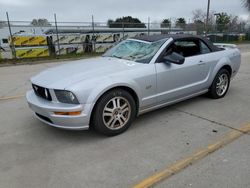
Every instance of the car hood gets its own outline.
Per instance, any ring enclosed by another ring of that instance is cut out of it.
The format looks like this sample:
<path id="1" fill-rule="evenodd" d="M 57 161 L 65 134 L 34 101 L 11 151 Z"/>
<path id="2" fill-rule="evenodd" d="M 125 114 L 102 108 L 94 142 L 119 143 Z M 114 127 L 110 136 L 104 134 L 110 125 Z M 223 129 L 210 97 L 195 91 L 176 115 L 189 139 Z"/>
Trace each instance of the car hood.
<path id="1" fill-rule="evenodd" d="M 105 77 L 111 76 L 111 75 L 120 71 L 125 71 L 129 69 L 134 66 L 138 65 L 140 63 L 135 63 L 131 61 L 114 58 L 104 57 L 97 57 L 99 58 L 94 58 L 83 60 L 72 61 L 56 67 L 48 69 L 31 78 L 31 83 L 44 87 L 54 89 L 64 89 L 80 81 L 100 77 L 100 78 Z"/>

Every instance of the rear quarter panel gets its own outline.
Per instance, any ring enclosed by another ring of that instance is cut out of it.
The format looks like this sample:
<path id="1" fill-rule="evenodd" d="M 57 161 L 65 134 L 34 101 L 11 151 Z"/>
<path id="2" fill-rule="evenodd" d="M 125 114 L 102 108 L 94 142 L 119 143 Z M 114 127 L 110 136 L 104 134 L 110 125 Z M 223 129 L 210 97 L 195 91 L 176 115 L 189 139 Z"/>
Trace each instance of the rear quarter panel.
<path id="1" fill-rule="evenodd" d="M 236 48 L 225 48 L 225 50 L 220 51 L 212 53 L 214 55 L 210 56 L 215 59 L 216 59 L 215 64 L 211 66 L 211 71 L 210 76 L 208 82 L 209 87 L 212 83 L 214 79 L 214 78 L 218 72 L 223 66 L 228 65 L 230 66 L 232 70 L 232 74 L 231 77 L 235 76 L 238 71 L 240 67 L 241 61 L 241 56 L 240 51 Z"/>

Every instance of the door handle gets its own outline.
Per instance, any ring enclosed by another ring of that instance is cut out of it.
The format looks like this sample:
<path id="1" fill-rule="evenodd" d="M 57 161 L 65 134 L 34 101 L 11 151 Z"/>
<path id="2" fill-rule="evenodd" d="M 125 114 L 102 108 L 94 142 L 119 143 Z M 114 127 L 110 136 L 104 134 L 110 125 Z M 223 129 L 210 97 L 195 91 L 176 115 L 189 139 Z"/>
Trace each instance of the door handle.
<path id="1" fill-rule="evenodd" d="M 198 64 L 199 66 L 204 65 L 205 65 L 205 62 L 201 60 L 200 60 Z"/>

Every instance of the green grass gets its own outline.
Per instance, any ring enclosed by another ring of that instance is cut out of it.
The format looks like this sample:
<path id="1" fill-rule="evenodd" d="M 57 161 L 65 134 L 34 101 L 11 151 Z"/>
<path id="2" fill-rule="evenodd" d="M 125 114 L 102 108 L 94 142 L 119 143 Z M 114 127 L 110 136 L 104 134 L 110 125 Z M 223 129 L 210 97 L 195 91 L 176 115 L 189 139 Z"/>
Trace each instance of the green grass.
<path id="1" fill-rule="evenodd" d="M 12 59 L 0 59 L 0 65 L 4 66 L 4 65 L 8 66 L 7 65 L 31 64 L 46 63 L 58 61 L 63 60 L 69 60 L 80 59 L 84 59 L 88 58 L 95 57 L 102 55 L 102 53 L 84 53 L 82 54 L 69 54 L 57 56 L 39 57 L 34 58 Z"/>
<path id="2" fill-rule="evenodd" d="M 242 44 L 250 44 L 250 40 L 247 40 L 243 41 L 217 41 L 213 43 L 220 43 L 233 44 L 239 45 Z"/>
<path id="3" fill-rule="evenodd" d="M 238 45 L 241 44 L 250 44 L 250 41 L 235 41 L 231 43 Z"/>

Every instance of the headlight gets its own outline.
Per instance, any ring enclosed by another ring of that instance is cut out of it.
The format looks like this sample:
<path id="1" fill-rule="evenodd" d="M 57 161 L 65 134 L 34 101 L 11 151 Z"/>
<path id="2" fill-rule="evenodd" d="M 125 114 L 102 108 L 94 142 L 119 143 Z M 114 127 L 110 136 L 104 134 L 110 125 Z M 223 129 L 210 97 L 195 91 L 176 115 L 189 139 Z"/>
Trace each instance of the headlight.
<path id="1" fill-rule="evenodd" d="M 73 104 L 79 104 L 79 102 L 75 95 L 72 92 L 64 90 L 54 90 L 55 92 L 55 94 L 59 102 Z"/>

